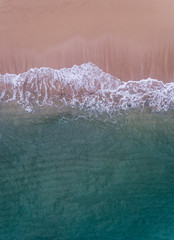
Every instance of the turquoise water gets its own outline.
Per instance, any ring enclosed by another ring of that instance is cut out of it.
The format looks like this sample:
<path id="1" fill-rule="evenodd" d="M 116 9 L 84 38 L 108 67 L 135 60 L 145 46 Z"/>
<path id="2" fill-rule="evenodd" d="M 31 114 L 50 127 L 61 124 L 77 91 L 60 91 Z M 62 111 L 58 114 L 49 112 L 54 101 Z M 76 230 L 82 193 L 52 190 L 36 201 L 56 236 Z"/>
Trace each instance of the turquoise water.
<path id="1" fill-rule="evenodd" d="M 0 240 L 108 240 L 174 240 L 174 113 L 169 111 L 165 113 L 141 113 L 131 112 L 118 116 L 114 119 L 98 118 L 85 118 L 75 117 L 71 114 L 47 115 L 41 116 L 23 112 L 9 113 L 1 111 L 0 124 Z"/>

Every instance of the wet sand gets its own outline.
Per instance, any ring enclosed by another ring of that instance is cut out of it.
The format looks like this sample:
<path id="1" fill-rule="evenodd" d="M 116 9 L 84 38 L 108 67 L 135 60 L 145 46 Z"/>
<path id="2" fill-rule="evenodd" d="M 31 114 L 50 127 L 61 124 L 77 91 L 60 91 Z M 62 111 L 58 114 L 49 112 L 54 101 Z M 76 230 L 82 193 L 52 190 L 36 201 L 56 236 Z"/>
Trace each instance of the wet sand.
<path id="1" fill-rule="evenodd" d="M 105 71 L 110 73 L 124 81 L 131 80 L 138 80 L 149 77 L 168 82 L 173 81 L 174 77 L 174 70 L 173 66 L 174 52 L 173 42 L 174 38 L 174 0 L 76 0 L 0 0 L 0 73 L 20 73 L 28 70 L 32 67 L 49 67 L 58 69 L 64 67 L 70 67 L 75 64 L 79 65 L 85 62 L 93 62 Z"/>

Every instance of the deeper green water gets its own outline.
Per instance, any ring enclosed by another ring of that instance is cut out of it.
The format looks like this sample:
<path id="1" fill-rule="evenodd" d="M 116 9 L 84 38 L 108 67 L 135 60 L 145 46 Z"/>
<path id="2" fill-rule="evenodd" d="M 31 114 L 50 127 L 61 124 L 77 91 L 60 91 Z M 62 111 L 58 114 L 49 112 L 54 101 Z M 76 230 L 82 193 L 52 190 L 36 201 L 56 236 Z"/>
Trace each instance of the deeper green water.
<path id="1" fill-rule="evenodd" d="M 59 116 L 39 117 L 29 114 L 24 116 L 20 114 L 13 115 L 1 113 L 0 128 L 0 240 L 153 240 L 174 240 L 174 112 L 164 114 L 138 113 L 131 113 L 118 117 L 118 123 L 105 122 L 96 118 L 92 120 L 80 118 L 76 120 L 70 115 L 63 119 Z"/>

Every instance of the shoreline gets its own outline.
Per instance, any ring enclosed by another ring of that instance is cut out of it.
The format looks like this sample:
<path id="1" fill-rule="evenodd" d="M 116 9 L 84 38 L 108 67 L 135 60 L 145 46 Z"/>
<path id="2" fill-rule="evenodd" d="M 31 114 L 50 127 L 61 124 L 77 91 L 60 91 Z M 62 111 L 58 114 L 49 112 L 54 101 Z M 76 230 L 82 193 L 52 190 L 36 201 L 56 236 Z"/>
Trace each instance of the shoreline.
<path id="1" fill-rule="evenodd" d="M 11 73 L 18 74 L 29 70 L 34 67 L 48 67 L 58 69 L 88 62 L 94 63 L 104 71 L 109 73 L 123 81 L 138 80 L 149 77 L 168 82 L 174 81 L 174 71 L 173 67 L 174 51 L 174 47 L 173 43 L 174 37 L 174 18 L 173 16 L 174 4 L 171 0 L 162 1 L 164 0 L 142 0 L 141 2 L 137 0 L 78 0 L 69 1 L 61 0 L 32 0 L 29 2 L 26 0 L 18 0 L 12 1 L 2 0 L 0 3 L 0 74 Z"/>
<path id="2" fill-rule="evenodd" d="M 142 79 L 151 78 L 156 79 L 165 83 L 172 82 L 174 81 L 174 71 L 173 67 L 174 51 L 174 46 L 171 44 L 159 44 L 158 46 L 145 44 L 144 45 L 132 42 L 122 41 L 114 35 L 104 35 L 98 38 L 88 39 L 77 37 L 72 39 L 57 46 L 51 46 L 41 53 L 37 53 L 29 49 L 1 49 L 0 66 L 0 74 L 4 75 L 5 73 L 14 74 L 19 74 L 27 71 L 33 68 L 37 68 L 46 67 L 55 69 L 68 68 L 85 63 L 91 62 L 101 68 L 104 72 L 109 73 L 123 81 L 138 81 Z"/>

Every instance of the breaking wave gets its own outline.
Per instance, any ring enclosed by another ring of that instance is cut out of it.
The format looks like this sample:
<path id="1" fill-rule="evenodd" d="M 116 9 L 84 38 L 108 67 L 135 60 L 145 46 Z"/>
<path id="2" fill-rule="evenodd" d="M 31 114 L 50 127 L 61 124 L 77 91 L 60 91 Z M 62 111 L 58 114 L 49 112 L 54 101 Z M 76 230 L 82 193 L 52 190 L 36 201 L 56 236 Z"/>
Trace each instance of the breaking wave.
<path id="1" fill-rule="evenodd" d="M 141 111 L 145 108 L 149 108 L 153 112 L 166 111 L 174 107 L 174 83 L 169 83 L 165 84 L 161 81 L 149 78 L 138 81 L 132 81 L 124 82 L 115 77 L 110 74 L 104 72 L 94 64 L 90 63 L 86 63 L 79 66 L 74 66 L 71 68 L 64 68 L 57 70 L 43 67 L 39 69 L 35 68 L 18 75 L 14 74 L 10 74 L 0 75 L 0 104 L 13 103 L 19 105 L 25 110 L 30 112 L 35 111 L 39 108 L 44 107 L 54 107 L 59 110 L 65 107 L 82 109 L 85 110 L 104 112 L 112 112 L 117 110 L 138 109 Z"/>

